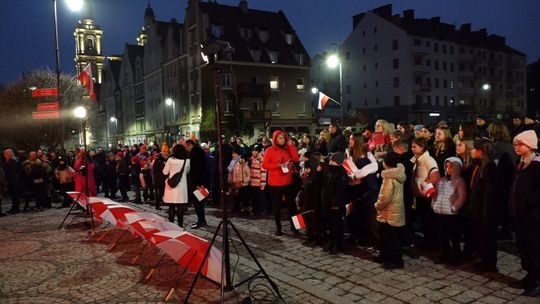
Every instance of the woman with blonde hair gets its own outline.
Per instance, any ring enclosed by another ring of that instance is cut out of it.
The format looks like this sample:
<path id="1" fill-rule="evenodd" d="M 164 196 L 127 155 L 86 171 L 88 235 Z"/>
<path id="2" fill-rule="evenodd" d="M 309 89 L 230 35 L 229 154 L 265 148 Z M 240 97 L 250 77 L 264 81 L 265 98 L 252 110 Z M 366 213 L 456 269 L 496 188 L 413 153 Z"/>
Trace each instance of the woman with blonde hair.
<path id="1" fill-rule="evenodd" d="M 388 121 L 381 119 L 376 121 L 375 127 L 375 131 L 372 135 L 367 144 L 368 146 L 368 150 L 372 152 L 381 152 L 386 150 L 386 146 L 390 143 L 390 135 L 392 132 L 393 126 Z"/>
<path id="2" fill-rule="evenodd" d="M 455 145 L 448 127 L 443 127 L 441 126 L 436 128 L 435 135 L 435 139 L 432 147 L 430 151 L 430 154 L 436 161 L 442 177 L 445 175 L 445 170 L 443 170 L 445 161 L 447 158 L 455 156 Z"/>

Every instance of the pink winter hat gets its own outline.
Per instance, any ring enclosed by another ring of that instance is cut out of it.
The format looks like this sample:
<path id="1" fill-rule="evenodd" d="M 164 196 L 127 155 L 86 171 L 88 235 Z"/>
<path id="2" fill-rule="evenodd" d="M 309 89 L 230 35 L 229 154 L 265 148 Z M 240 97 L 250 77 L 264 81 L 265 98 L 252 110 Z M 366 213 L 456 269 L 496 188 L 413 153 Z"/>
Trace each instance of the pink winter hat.
<path id="1" fill-rule="evenodd" d="M 514 142 L 518 141 L 522 143 L 535 150 L 539 149 L 538 148 L 538 139 L 535 131 L 533 130 L 528 130 L 518 134 L 514 139 Z"/>

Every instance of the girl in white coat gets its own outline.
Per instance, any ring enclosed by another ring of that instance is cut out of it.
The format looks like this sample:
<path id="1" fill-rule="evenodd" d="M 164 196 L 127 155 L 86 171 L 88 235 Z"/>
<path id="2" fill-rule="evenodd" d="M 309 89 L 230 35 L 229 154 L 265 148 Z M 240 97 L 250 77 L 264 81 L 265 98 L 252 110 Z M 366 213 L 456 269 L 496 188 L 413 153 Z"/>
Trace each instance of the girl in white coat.
<path id="1" fill-rule="evenodd" d="M 165 182 L 165 189 L 163 198 L 163 202 L 169 205 L 168 214 L 168 218 L 170 222 L 174 222 L 175 214 L 178 218 L 178 225 L 183 228 L 183 215 L 189 201 L 188 190 L 187 175 L 190 171 L 190 161 L 184 146 L 180 144 L 176 144 L 173 148 L 173 153 L 168 159 L 164 167 L 163 172 L 164 176 L 172 177 L 175 173 L 179 172 L 183 169 L 184 170 L 180 181 L 177 186 L 173 188 L 169 186 L 167 180 Z"/>

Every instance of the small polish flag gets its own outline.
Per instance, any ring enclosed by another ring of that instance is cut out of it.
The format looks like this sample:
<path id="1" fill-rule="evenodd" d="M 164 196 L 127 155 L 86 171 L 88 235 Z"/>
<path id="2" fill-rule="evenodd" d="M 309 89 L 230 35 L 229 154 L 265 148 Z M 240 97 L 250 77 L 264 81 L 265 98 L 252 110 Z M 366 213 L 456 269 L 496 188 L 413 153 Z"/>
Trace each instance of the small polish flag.
<path id="1" fill-rule="evenodd" d="M 91 100 L 96 101 L 96 95 L 94 89 L 94 84 L 91 65 L 92 64 L 88 64 L 84 69 L 78 76 L 77 78 L 81 83 L 81 84 L 87 88 L 88 92 L 88 94 Z"/>
<path id="2" fill-rule="evenodd" d="M 347 174 L 347 175 L 351 176 L 355 174 L 356 171 L 358 171 L 358 169 L 357 167 L 352 160 L 353 159 L 347 158 L 342 164 L 343 168 L 346 170 Z"/>
<path id="3" fill-rule="evenodd" d="M 295 228 L 298 229 L 305 229 L 306 227 L 306 226 L 303 215 L 304 214 L 300 213 L 292 217 L 292 220 Z"/>
<path id="4" fill-rule="evenodd" d="M 329 96 L 328 96 L 321 92 L 319 92 L 318 109 L 323 111 L 326 105 L 330 99 Z"/>
<path id="5" fill-rule="evenodd" d="M 346 207 L 346 216 L 348 216 L 352 214 L 353 207 L 353 203 L 351 202 L 347 204 Z"/>
<path id="6" fill-rule="evenodd" d="M 422 187 L 422 191 L 423 195 L 427 198 L 429 198 L 435 194 L 436 192 L 436 190 L 432 183 L 423 183 Z"/>
<path id="7" fill-rule="evenodd" d="M 204 200 L 209 194 L 209 191 L 203 186 L 198 186 L 196 190 L 194 191 L 193 192 L 197 199 L 200 201 Z"/>

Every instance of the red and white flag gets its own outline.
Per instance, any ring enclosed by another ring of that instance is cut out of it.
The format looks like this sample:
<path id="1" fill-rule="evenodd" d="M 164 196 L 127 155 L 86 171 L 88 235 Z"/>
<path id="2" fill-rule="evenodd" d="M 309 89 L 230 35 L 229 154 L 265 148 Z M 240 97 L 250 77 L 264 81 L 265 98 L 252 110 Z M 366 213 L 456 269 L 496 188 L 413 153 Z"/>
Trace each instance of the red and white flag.
<path id="1" fill-rule="evenodd" d="M 301 213 L 292 217 L 292 220 L 295 228 L 298 229 L 304 229 L 306 228 L 306 224 L 304 220 L 304 217 L 302 213 Z"/>
<path id="2" fill-rule="evenodd" d="M 426 183 L 424 182 L 422 186 L 422 192 L 426 198 L 430 198 L 432 196 L 436 193 L 436 189 L 432 183 Z"/>
<path id="3" fill-rule="evenodd" d="M 342 166 L 345 170 L 347 173 L 347 175 L 351 176 L 355 174 L 358 170 L 358 169 L 354 162 L 349 158 L 347 158 L 342 164 Z"/>
<path id="4" fill-rule="evenodd" d="M 318 109 L 323 111 L 326 105 L 330 99 L 330 97 L 321 92 L 319 92 Z"/>
<path id="5" fill-rule="evenodd" d="M 92 72 L 91 64 L 88 64 L 81 73 L 77 77 L 81 84 L 87 88 L 88 92 L 88 94 L 91 100 L 96 101 L 96 95 L 94 89 L 94 83 L 93 79 Z"/>
<path id="6" fill-rule="evenodd" d="M 346 207 L 346 216 L 350 216 L 348 215 L 352 214 L 353 207 L 353 203 L 351 202 L 347 204 Z"/>
<path id="7" fill-rule="evenodd" d="M 194 191 L 193 192 L 196 198 L 200 201 L 204 200 L 209 194 L 208 188 L 207 190 L 204 186 L 198 186 L 196 190 Z"/>

